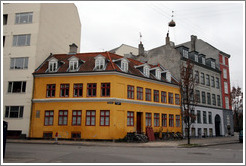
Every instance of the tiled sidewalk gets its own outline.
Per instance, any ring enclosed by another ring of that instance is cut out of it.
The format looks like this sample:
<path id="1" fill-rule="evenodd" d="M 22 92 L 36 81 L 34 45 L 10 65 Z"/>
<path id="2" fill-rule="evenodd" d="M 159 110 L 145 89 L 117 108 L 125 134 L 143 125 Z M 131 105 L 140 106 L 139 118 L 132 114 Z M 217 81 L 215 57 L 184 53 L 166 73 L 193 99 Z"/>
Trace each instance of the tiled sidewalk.
<path id="1" fill-rule="evenodd" d="M 180 147 L 180 145 L 187 144 L 187 139 L 182 139 L 184 140 L 170 140 L 156 141 L 144 143 L 133 143 L 117 142 L 89 141 L 78 141 L 62 140 L 58 140 L 58 144 L 65 145 L 71 145 L 90 146 L 115 146 L 120 147 L 118 146 L 127 147 L 131 146 L 136 147 Z M 233 135 L 235 136 L 220 137 L 196 138 L 191 138 L 190 143 L 192 144 L 196 144 L 200 146 L 206 146 L 222 144 L 234 143 L 238 143 L 239 142 L 238 138 L 238 134 Z M 42 144 L 55 144 L 55 140 L 31 140 L 9 139 L 8 138 L 7 143 L 26 143 L 33 144 L 31 143 Z"/>

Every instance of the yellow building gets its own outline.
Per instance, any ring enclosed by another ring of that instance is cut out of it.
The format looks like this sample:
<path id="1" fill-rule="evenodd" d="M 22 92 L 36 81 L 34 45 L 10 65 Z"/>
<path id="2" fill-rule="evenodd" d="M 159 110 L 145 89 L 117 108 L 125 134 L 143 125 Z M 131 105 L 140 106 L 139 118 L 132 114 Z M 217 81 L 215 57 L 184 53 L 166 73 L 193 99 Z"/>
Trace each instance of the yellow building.
<path id="1" fill-rule="evenodd" d="M 57 132 L 59 138 L 69 139 L 73 138 L 86 139 L 117 139 L 124 138 L 128 132 L 146 133 L 146 126 L 151 126 L 155 132 L 158 132 L 162 126 L 164 132 L 181 132 L 181 120 L 180 97 L 179 87 L 168 71 L 159 65 L 155 66 L 146 64 L 127 58 L 122 57 L 108 52 L 100 52 L 98 53 L 87 53 L 67 54 L 51 55 L 34 73 L 34 86 L 30 133 L 31 138 L 55 137 Z"/>

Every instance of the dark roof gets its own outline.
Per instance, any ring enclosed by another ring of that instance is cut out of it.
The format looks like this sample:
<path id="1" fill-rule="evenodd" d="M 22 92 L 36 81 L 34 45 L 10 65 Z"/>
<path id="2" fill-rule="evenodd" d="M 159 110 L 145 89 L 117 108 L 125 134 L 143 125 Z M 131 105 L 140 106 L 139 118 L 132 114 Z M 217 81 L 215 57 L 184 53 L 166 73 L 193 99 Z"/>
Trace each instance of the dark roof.
<path id="1" fill-rule="evenodd" d="M 51 55 L 35 70 L 34 75 L 39 74 L 61 73 L 75 73 L 73 72 L 69 72 L 67 71 L 69 67 L 69 61 L 68 59 L 72 57 L 77 57 L 81 62 L 85 62 L 80 65 L 80 66 L 78 71 L 74 71 L 77 73 L 84 72 L 98 72 L 94 70 L 95 64 L 95 57 L 99 55 L 101 55 L 105 57 L 106 63 L 106 69 L 103 71 L 113 71 L 122 72 L 124 73 L 120 68 L 113 60 L 124 58 L 124 57 L 121 56 L 113 53 L 107 52 L 95 52 L 93 53 L 87 53 L 67 54 L 57 54 Z M 141 62 L 130 58 L 125 58 L 129 60 L 128 72 L 127 74 L 133 75 L 146 78 L 139 69 L 138 69 L 134 67 L 145 64 Z M 59 64 L 58 70 L 55 72 L 47 72 L 49 61 L 49 60 L 53 58 L 55 58 L 58 60 Z M 160 81 L 160 80 L 156 79 L 154 75 L 150 74 L 150 77 L 147 79 L 151 79 Z M 159 66 L 160 65 L 153 65 L 147 64 L 152 68 Z M 178 84 L 178 82 L 172 78 L 172 83 L 177 84 Z M 162 77 L 161 81 L 165 82 L 167 82 L 164 77 Z"/>

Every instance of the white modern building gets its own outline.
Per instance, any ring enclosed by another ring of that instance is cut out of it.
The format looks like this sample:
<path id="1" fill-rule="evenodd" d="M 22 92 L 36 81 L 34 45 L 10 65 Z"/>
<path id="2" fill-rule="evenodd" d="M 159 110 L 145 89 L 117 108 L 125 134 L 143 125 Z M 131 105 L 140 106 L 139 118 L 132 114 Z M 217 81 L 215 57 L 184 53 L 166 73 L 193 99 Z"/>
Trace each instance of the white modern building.
<path id="1" fill-rule="evenodd" d="M 31 110 L 31 104 L 33 89 L 33 78 L 32 74 L 37 67 L 51 54 L 63 53 L 69 51 L 68 45 L 75 43 L 78 47 L 80 46 L 81 26 L 79 15 L 76 6 L 71 3 L 21 3 L 4 3 L 3 6 L 2 16 L 3 38 L 2 48 L 3 72 L 3 105 L 2 110 L 3 120 L 8 122 L 8 136 L 13 138 L 28 137 L 29 133 L 29 126 Z"/>

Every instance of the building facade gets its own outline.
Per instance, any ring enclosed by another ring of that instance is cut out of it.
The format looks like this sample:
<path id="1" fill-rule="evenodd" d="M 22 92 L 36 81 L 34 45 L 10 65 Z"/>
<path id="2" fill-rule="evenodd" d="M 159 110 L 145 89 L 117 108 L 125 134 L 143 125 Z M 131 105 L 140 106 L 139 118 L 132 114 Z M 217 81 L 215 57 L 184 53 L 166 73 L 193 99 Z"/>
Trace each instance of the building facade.
<path id="1" fill-rule="evenodd" d="M 66 139 L 108 139 L 108 140 L 124 138 L 128 132 L 146 133 L 146 126 L 151 126 L 155 132 L 159 132 L 160 128 L 165 132 L 181 132 L 182 129 L 180 103 L 180 91 L 176 81 L 164 71 L 162 66 L 154 66 L 107 52 L 99 52 L 97 53 L 60 54 L 52 55 L 34 72 L 34 90 L 30 134 L 30 138 L 42 138 L 49 137 L 54 138 L 57 132 L 59 138 Z"/>
<path id="2" fill-rule="evenodd" d="M 50 53 L 68 52 L 67 45 L 70 43 L 76 43 L 79 47 L 80 41 L 81 25 L 77 9 L 75 5 L 70 3 L 66 4 L 36 3 L 4 3 L 2 12 L 3 16 L 3 93 L 3 119 L 8 122 L 8 136 L 13 138 L 28 137 L 30 121 L 31 106 L 31 102 L 33 91 L 33 79 L 32 74 L 35 69 L 47 58 Z"/>
<path id="3" fill-rule="evenodd" d="M 216 60 L 216 67 L 220 69 L 221 73 L 220 77 L 221 79 L 220 83 L 221 85 L 222 101 L 223 115 L 224 125 L 225 135 L 234 135 L 233 115 L 232 108 L 230 100 L 231 87 L 230 86 L 230 74 L 229 61 L 230 55 L 225 53 L 222 51 L 214 47 L 208 43 L 200 39 L 197 39 L 197 36 L 191 35 L 191 40 L 187 42 L 180 44 L 187 47 L 191 50 L 194 50 L 206 55 L 207 58 L 212 58 Z"/>
<path id="4" fill-rule="evenodd" d="M 197 115 L 197 118 L 191 127 L 191 131 L 190 135 L 197 137 L 206 136 L 225 136 L 229 134 L 233 135 L 233 131 L 228 129 L 232 129 L 233 124 L 232 113 L 230 110 L 225 111 L 223 103 L 224 103 L 223 99 L 225 95 L 224 92 L 224 82 L 222 87 L 222 83 L 225 79 L 220 77 L 223 76 L 223 71 L 221 71 L 221 67 L 218 55 L 219 51 L 215 48 L 208 44 L 207 45 L 198 43 L 196 36 L 192 36 L 190 42 L 182 44 L 175 46 L 173 42 L 171 42 L 167 34 L 166 40 L 166 44 L 162 46 L 149 50 L 146 54 L 142 55 L 134 56 L 127 56 L 143 62 L 147 61 L 147 63 L 153 65 L 160 64 L 170 71 L 176 80 L 180 80 L 181 67 L 185 64 L 186 60 L 190 59 L 194 65 L 194 76 L 197 75 L 198 81 L 196 84 L 195 93 L 200 96 L 200 102 L 196 104 L 195 110 L 194 114 Z M 187 135 L 186 130 L 183 124 L 184 130 L 183 128 L 184 135 Z M 229 72 L 229 67 L 228 69 L 227 75 Z M 226 78 L 229 78 L 228 74 Z M 228 88 L 228 94 L 229 92 L 229 86 Z M 199 82 L 202 80 L 204 82 Z"/>

